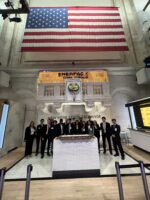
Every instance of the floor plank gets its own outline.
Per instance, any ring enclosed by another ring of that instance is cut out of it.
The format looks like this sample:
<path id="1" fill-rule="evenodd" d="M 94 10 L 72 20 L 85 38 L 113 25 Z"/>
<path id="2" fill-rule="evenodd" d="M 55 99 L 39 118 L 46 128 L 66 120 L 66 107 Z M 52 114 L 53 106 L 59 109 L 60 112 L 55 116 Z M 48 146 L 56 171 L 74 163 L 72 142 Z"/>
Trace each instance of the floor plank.
<path id="1" fill-rule="evenodd" d="M 6 169 L 8 169 L 14 165 L 16 163 L 22 158 L 24 157 L 24 147 L 20 147 L 22 148 L 18 148 L 15 150 L 0 158 L 0 169 L 6 167 Z"/>
<path id="2" fill-rule="evenodd" d="M 32 181 L 31 184 L 30 199 L 33 200 L 85 200 L 117 200 L 119 199 L 117 182 L 115 177 L 110 177 L 108 178 L 96 178 L 78 179 L 48 180 Z M 123 183 L 124 193 L 125 199 L 132 200 L 145 200 L 142 182 L 140 176 L 135 177 L 123 177 Z M 25 182 L 5 182 L 3 196 L 3 200 L 11 200 L 9 199 L 18 200 L 22 200 L 24 196 Z M 150 187 L 150 176 L 148 176 L 148 182 Z"/>
<path id="3" fill-rule="evenodd" d="M 150 153 L 149 153 L 137 148 L 137 147 L 132 146 L 134 145 L 125 145 L 124 148 L 125 152 L 130 155 L 137 160 L 142 161 L 145 163 L 150 163 Z"/>

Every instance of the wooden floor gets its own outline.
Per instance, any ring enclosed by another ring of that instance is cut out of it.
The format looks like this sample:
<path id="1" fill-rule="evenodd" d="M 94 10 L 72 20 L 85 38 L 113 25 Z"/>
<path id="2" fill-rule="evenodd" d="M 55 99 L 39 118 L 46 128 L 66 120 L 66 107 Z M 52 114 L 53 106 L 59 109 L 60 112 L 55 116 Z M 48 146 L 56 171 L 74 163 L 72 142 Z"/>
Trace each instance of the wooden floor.
<path id="1" fill-rule="evenodd" d="M 119 200 L 118 189 L 116 177 L 107 177 L 103 178 L 92 178 L 72 179 L 50 180 L 41 180 L 31 181 L 30 200 Z M 145 200 L 144 192 L 143 187 L 142 181 L 140 176 L 130 176 L 122 177 L 123 183 L 124 192 L 125 200 Z M 10 182 L 5 182 L 3 196 L 2 200 L 11 200 L 9 199 L 18 200 L 24 200 L 25 182 L 23 181 L 12 181 Z M 124 146 L 124 150 L 133 157 L 138 160 L 142 160 L 146 163 L 150 163 L 150 154 L 128 145 L 129 146 Z M 11 164 L 23 156 L 24 150 L 18 149 L 4 157 L 0 159 L 0 166 L 10 167 Z M 149 187 L 150 189 L 150 176 L 147 176 Z"/>
<path id="2" fill-rule="evenodd" d="M 125 152 L 127 153 L 137 160 L 142 161 L 145 163 L 150 163 L 150 153 L 146 152 L 143 151 L 137 148 L 132 145 L 125 145 L 124 148 Z"/>
<path id="3" fill-rule="evenodd" d="M 18 148 L 15 150 L 0 158 L 0 169 L 4 167 L 6 167 L 6 169 L 8 169 L 14 165 L 16 163 L 22 158 L 24 157 L 24 148 L 22 147 L 20 148 Z"/>
<path id="4" fill-rule="evenodd" d="M 30 196 L 30 200 L 118 200 L 119 198 L 118 191 L 117 182 L 115 177 L 111 177 L 107 178 L 102 178 L 72 179 L 54 180 L 50 180 L 32 181 L 31 184 Z M 145 200 L 143 187 L 142 182 L 140 177 L 136 176 L 132 177 L 123 177 L 123 184 L 125 200 Z M 18 200 L 23 200 L 24 194 L 25 182 L 5 182 L 3 196 L 3 200 L 11 200 L 9 199 Z M 150 187 L 150 176 L 148 176 L 148 182 Z"/>

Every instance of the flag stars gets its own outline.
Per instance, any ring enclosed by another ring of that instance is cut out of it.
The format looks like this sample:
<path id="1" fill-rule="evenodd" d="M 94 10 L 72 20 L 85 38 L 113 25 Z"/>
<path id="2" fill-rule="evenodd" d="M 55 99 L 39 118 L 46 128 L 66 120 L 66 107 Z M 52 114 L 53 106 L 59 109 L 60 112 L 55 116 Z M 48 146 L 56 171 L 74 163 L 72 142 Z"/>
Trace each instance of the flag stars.
<path id="1" fill-rule="evenodd" d="M 28 17 L 27 23 L 26 27 L 35 28 L 64 28 L 68 27 L 68 13 L 67 9 L 63 8 L 33 8 Z"/>

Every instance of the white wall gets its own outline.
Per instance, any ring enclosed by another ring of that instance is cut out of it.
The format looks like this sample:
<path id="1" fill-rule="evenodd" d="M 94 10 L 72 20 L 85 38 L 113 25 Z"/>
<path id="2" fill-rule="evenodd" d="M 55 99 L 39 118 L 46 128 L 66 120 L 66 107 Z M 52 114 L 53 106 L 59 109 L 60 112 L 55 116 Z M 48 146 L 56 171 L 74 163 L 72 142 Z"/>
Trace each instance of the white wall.
<path id="1" fill-rule="evenodd" d="M 128 110 L 129 109 L 125 108 L 125 104 L 135 99 L 139 98 L 138 93 L 138 85 L 137 85 L 135 76 L 133 75 L 123 76 L 125 75 L 118 76 L 114 75 L 110 75 L 110 84 L 112 100 L 112 104 L 111 108 L 112 114 L 112 118 L 116 118 L 118 122 L 121 126 L 122 130 L 126 130 L 130 125 L 130 121 L 129 117 Z"/>
<path id="2" fill-rule="evenodd" d="M 8 117 L 5 135 L 4 148 L 0 151 L 0 155 L 2 155 L 6 153 L 13 148 L 16 147 L 22 146 L 23 139 L 24 135 L 24 130 L 26 126 L 28 126 L 31 120 L 36 121 L 37 114 L 36 103 L 36 78 L 12 78 L 11 80 L 11 84 L 9 88 L 0 88 L 0 98 L 3 99 L 8 99 L 10 103 L 10 107 Z"/>

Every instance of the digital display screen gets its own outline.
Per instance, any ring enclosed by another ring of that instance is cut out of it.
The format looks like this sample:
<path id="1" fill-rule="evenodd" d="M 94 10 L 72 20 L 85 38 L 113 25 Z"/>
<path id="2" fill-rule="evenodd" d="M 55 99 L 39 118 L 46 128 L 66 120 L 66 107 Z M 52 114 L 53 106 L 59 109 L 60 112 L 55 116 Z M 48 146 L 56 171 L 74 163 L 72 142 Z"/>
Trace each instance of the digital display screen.
<path id="1" fill-rule="evenodd" d="M 0 107 L 0 148 L 4 147 L 3 146 L 4 140 L 5 131 L 7 120 L 9 105 L 7 104 L 1 104 Z"/>
<path id="2" fill-rule="evenodd" d="M 150 106 L 145 106 L 147 107 L 141 107 L 140 109 L 143 123 L 144 127 L 150 127 Z"/>

